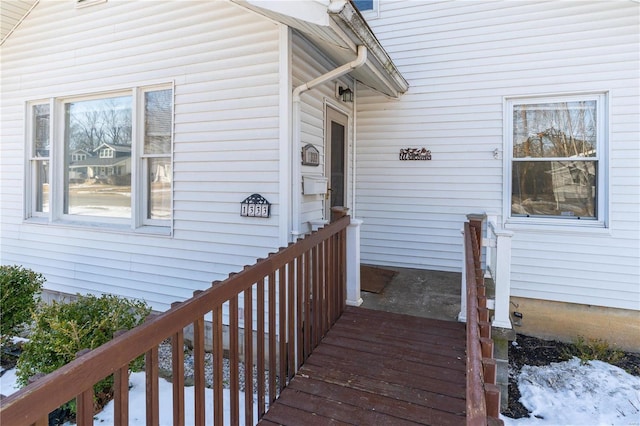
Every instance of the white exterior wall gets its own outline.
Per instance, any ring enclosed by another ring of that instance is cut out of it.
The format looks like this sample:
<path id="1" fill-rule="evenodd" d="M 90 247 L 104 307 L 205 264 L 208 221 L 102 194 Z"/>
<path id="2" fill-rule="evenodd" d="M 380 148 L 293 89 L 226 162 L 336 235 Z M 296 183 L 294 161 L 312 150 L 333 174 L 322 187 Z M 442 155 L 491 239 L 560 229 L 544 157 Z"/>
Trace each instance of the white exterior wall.
<path id="1" fill-rule="evenodd" d="M 46 289 L 67 293 L 110 293 L 147 300 L 154 309 L 165 310 L 172 302 L 190 297 L 194 290 L 208 287 L 212 280 L 222 279 L 286 243 L 281 206 L 280 175 L 281 115 L 280 76 L 282 67 L 279 25 L 227 2 L 108 2 L 76 10 L 74 1 L 41 2 L 2 47 L 2 144 L 0 166 L 1 264 L 22 264 L 46 275 Z M 116 232 L 98 227 L 81 227 L 58 224 L 33 224 L 24 220 L 25 130 L 26 101 L 79 94 L 164 82 L 175 82 L 175 108 L 173 222 L 173 236 L 155 236 L 129 232 Z M 240 201 L 254 193 L 259 193 L 272 203 L 271 219 L 240 218 Z"/>
<path id="2" fill-rule="evenodd" d="M 631 1 L 553 2 L 413 2 L 380 0 L 378 17 L 365 14 L 376 35 L 411 86 L 407 94 L 397 101 L 386 99 L 363 87 L 358 93 L 357 152 L 357 216 L 365 221 L 362 228 L 362 262 L 368 263 L 450 271 L 460 271 L 461 259 L 460 229 L 467 213 L 489 212 L 504 216 L 503 202 L 503 136 L 503 102 L 505 97 L 608 91 L 609 95 L 609 143 L 608 220 L 608 229 L 577 229 L 570 227 L 506 226 L 513 231 L 512 295 L 517 296 L 640 310 L 640 182 L 639 3 Z M 397 161 L 400 148 L 429 148 L 434 158 L 430 161 Z"/>
<path id="3" fill-rule="evenodd" d="M 348 132 L 348 157 L 347 186 L 348 190 L 345 194 L 348 206 L 352 205 L 352 163 L 353 147 L 352 128 L 353 124 L 352 115 L 353 104 L 340 101 L 335 97 L 335 89 L 336 81 L 340 81 L 343 86 L 348 85 L 354 87 L 353 81 L 346 75 L 338 80 L 332 80 L 302 94 L 301 99 L 301 129 L 300 146 L 294 149 L 297 154 L 297 161 L 301 161 L 301 148 L 310 143 L 314 145 L 320 152 L 320 166 L 301 165 L 301 175 L 314 176 L 331 178 L 325 171 L 325 141 L 324 137 L 325 121 L 325 108 L 327 104 L 344 113 L 349 117 Z M 320 76 L 344 64 L 333 64 L 324 56 L 307 40 L 294 31 L 292 39 L 292 66 L 293 88 Z M 309 221 L 330 220 L 324 213 L 325 197 L 321 195 L 301 195 L 300 229 L 304 233 L 310 230 Z"/>

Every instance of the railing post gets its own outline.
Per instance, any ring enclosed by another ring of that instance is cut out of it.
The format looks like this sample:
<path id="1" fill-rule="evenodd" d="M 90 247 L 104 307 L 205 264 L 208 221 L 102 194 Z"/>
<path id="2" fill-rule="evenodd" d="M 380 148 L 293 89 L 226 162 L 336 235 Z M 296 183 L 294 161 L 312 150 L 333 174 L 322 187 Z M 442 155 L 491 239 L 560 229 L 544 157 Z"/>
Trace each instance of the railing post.
<path id="1" fill-rule="evenodd" d="M 460 311 L 458 315 L 458 322 L 467 322 L 467 291 L 466 276 L 467 276 L 465 256 L 465 232 L 464 227 L 460 230 L 462 237 L 462 257 L 461 255 L 462 263 L 461 290 L 460 307 Z M 482 249 L 482 229 L 483 223 L 486 219 L 486 214 L 470 214 L 466 217 L 471 227 L 475 227 L 479 229 L 477 236 L 478 240 L 478 245 L 480 252 Z M 473 234 L 471 237 L 475 237 Z"/>
<path id="2" fill-rule="evenodd" d="M 509 314 L 510 292 L 511 256 L 511 241 L 513 234 L 511 231 L 501 230 L 495 230 L 496 240 L 496 260 L 495 283 L 495 306 L 493 326 L 508 329 L 512 328 Z"/>
<path id="3" fill-rule="evenodd" d="M 360 228 L 363 222 L 362 220 L 351 218 L 350 223 L 347 228 L 347 249 L 346 258 L 347 280 L 347 293 L 346 304 L 352 306 L 360 306 L 363 302 L 360 293 Z"/>

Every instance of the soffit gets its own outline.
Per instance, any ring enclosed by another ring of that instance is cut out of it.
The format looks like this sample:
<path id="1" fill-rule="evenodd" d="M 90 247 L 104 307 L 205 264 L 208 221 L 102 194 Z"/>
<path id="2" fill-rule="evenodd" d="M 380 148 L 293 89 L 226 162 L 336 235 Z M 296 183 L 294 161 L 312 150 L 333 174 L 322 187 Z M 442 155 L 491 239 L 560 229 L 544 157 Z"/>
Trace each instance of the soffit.
<path id="1" fill-rule="evenodd" d="M 293 3 L 263 0 L 232 0 L 236 3 L 275 21 L 282 23 L 299 31 L 308 39 L 324 54 L 338 66 L 354 60 L 357 54 L 357 45 L 366 45 L 368 52 L 366 65 L 349 73 L 363 84 L 391 97 L 398 97 L 408 89 L 408 84 L 377 39 L 364 19 L 350 1 L 339 0 L 335 1 L 310 0 L 296 3 L 306 5 L 301 8 L 290 7 L 282 9 L 281 4 Z M 332 3 L 339 4 L 340 7 L 334 7 Z"/>
<path id="2" fill-rule="evenodd" d="M 2 0 L 2 4 L 0 8 L 0 44 L 2 44 L 7 36 L 14 30 L 38 1 L 39 0 Z"/>

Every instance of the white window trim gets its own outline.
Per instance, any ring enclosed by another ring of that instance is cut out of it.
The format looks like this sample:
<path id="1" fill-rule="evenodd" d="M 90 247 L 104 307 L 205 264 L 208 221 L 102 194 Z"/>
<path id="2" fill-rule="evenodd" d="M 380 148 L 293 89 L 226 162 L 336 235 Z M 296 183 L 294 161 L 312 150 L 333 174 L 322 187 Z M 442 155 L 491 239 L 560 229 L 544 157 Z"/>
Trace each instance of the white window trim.
<path id="1" fill-rule="evenodd" d="M 503 215 L 505 228 L 509 229 L 557 232 L 587 231 L 592 232 L 599 229 L 608 229 L 610 204 L 609 200 L 610 188 L 609 169 L 610 149 L 610 130 L 609 91 L 595 91 L 576 93 L 511 96 L 503 98 L 503 199 Z M 598 156 L 597 199 L 597 218 L 584 220 L 567 217 L 511 217 L 513 141 L 513 128 L 512 117 L 514 104 L 533 103 L 548 103 L 574 101 L 580 100 L 597 100 L 598 128 L 597 150 L 604 154 Z"/>
<path id="2" fill-rule="evenodd" d="M 150 84 L 87 94 L 75 94 L 42 100 L 26 101 L 25 106 L 26 115 L 25 120 L 25 179 L 24 218 L 27 223 L 55 225 L 66 227 L 85 227 L 116 232 L 132 232 L 164 236 L 173 236 L 173 209 L 174 205 L 173 182 L 173 174 L 171 178 L 171 214 L 170 219 L 147 221 L 137 219 L 146 211 L 138 200 L 145 197 L 143 191 L 138 191 L 138 183 L 134 184 L 134 179 L 140 178 L 137 169 L 141 160 L 138 148 L 140 144 L 139 140 L 132 141 L 132 159 L 131 218 L 117 218 L 85 216 L 64 214 L 64 161 L 65 103 L 125 95 L 132 96 L 132 135 L 138 135 L 138 105 L 136 100 L 139 92 L 171 88 L 173 95 L 172 101 L 175 102 L 175 82 L 158 82 Z M 32 162 L 32 144 L 33 128 L 32 107 L 35 105 L 49 103 L 50 107 L 49 196 L 50 207 L 48 213 L 34 212 L 35 198 Z M 173 162 L 174 104 L 172 103 L 172 114 L 171 168 L 173 173 Z"/>

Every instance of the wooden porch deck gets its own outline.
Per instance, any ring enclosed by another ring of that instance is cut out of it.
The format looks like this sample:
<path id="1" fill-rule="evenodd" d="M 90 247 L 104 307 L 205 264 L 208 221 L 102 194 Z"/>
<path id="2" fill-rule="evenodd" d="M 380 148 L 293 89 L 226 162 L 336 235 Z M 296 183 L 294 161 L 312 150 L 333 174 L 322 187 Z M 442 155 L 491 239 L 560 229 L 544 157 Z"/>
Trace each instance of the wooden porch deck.
<path id="1" fill-rule="evenodd" d="M 294 378 L 267 412 L 259 424 L 306 425 L 348 424 L 365 425 L 399 425 L 420 424 L 444 426 L 465 424 L 466 344 L 465 324 L 422 318 L 361 308 L 348 307 L 315 349 Z"/>

